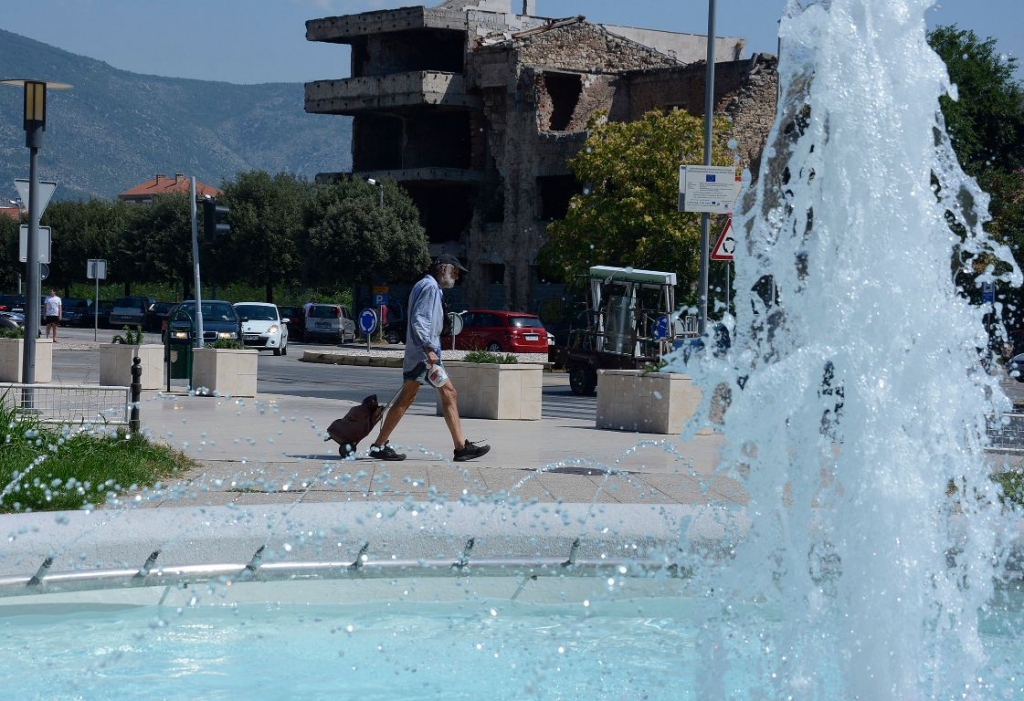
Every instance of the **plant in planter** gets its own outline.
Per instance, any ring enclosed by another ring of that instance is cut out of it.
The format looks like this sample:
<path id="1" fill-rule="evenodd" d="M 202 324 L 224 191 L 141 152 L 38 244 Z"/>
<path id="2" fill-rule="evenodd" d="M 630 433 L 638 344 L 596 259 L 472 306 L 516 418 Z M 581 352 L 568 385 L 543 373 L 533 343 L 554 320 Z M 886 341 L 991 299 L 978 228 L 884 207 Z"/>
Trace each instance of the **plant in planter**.
<path id="1" fill-rule="evenodd" d="M 131 328 L 126 326 L 122 328 L 123 333 L 119 335 L 114 335 L 112 339 L 111 343 L 116 344 L 121 344 L 133 346 L 141 345 L 144 338 L 143 333 L 140 327 Z"/>
<path id="2" fill-rule="evenodd" d="M 0 382 L 21 382 L 23 378 L 24 335 L 24 328 L 0 328 Z M 36 339 L 35 369 L 34 382 L 47 383 L 52 380 L 52 344 L 51 340 Z"/>
<path id="3" fill-rule="evenodd" d="M 246 348 L 237 340 L 222 339 L 195 350 L 193 357 L 192 380 L 193 389 L 203 393 L 214 393 L 225 396 L 236 396 L 251 397 L 256 395 L 257 385 L 258 351 Z"/>
<path id="4" fill-rule="evenodd" d="M 466 353 L 463 359 L 464 362 L 481 363 L 512 364 L 516 364 L 519 362 L 518 357 L 514 354 L 510 353 L 502 355 L 488 351 L 478 351 L 470 351 Z"/>
<path id="5" fill-rule="evenodd" d="M 100 386 L 126 386 L 132 383 L 131 370 L 135 356 L 139 358 L 142 372 L 140 380 L 142 389 L 147 390 L 160 389 L 163 377 L 164 350 L 162 344 L 143 344 L 144 337 L 141 327 L 132 327 L 124 326 L 121 334 L 114 335 L 110 343 L 100 345 Z"/>
<path id="6" fill-rule="evenodd" d="M 459 414 L 465 418 L 509 419 L 516 420 L 539 420 L 541 416 L 541 403 L 543 383 L 543 365 L 528 363 L 519 364 L 517 356 L 510 354 L 503 355 L 486 351 L 467 352 L 462 361 L 450 361 L 443 364 L 458 393 Z M 441 416 L 442 410 L 439 397 L 437 403 L 437 412 Z"/>
<path id="7" fill-rule="evenodd" d="M 218 349 L 236 350 L 245 348 L 244 344 L 236 340 L 230 339 L 219 339 L 211 344 L 205 344 L 205 348 Z"/>

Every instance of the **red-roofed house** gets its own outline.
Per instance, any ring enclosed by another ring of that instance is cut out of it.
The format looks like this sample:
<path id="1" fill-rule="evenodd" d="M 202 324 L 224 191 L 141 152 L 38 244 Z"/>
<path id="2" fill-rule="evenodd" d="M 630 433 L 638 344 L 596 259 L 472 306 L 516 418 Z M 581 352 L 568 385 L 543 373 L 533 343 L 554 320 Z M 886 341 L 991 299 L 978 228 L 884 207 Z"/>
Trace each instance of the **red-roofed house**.
<path id="1" fill-rule="evenodd" d="M 118 198 L 123 201 L 147 204 L 152 202 L 155 196 L 180 192 L 188 194 L 190 187 L 190 178 L 178 172 L 173 178 L 160 174 L 119 194 Z M 205 196 L 216 198 L 223 194 L 220 189 L 196 181 L 196 196 L 201 198 Z"/>
<path id="2" fill-rule="evenodd" d="M 0 216 L 8 216 L 16 221 L 20 221 L 21 213 L 20 207 L 15 206 L 11 207 L 0 207 Z"/>

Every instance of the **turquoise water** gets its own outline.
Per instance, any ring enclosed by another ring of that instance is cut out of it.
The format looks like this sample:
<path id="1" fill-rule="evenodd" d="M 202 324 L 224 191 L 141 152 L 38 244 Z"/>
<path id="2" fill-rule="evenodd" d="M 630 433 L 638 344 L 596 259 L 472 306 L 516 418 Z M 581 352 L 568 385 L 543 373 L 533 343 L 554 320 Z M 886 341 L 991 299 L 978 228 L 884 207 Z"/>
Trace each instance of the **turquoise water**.
<path id="1" fill-rule="evenodd" d="M 396 600 L 338 604 L 233 602 L 231 594 L 209 590 L 182 606 L 127 606 L 79 603 L 69 608 L 5 607 L 0 613 L 0 637 L 3 656 L 0 679 L 3 698 L 116 700 L 131 698 L 166 699 L 494 699 L 769 699 L 771 664 L 760 664 L 776 654 L 769 647 L 791 622 L 780 611 L 759 604 L 736 604 L 729 619 L 711 615 L 702 597 L 663 597 L 547 604 L 481 597 L 457 603 L 401 600 L 410 590 L 451 589 L 451 582 L 393 582 Z M 1015 643 L 1014 628 L 1020 628 L 1021 591 L 1002 591 L 998 614 L 983 617 L 982 639 L 989 661 L 974 691 L 987 699 L 1024 698 L 1024 651 Z M 835 684 L 838 659 L 820 660 L 821 673 L 813 685 L 830 698 L 847 698 Z M 711 673 L 717 658 L 744 659 L 719 677 Z M 290 588 L 301 599 L 304 585 L 296 582 L 274 590 L 275 597 Z M 707 648 L 710 630 L 725 644 L 718 650 Z M 926 693 L 931 670 L 920 669 L 921 691 Z M 331 597 L 329 588 L 309 598 Z"/>

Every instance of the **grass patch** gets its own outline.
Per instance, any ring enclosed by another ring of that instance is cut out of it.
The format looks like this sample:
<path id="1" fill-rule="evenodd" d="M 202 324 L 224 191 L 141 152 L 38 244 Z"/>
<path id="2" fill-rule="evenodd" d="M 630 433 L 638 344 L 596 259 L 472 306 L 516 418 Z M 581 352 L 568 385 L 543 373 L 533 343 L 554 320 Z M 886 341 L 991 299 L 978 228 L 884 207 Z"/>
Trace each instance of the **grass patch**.
<path id="1" fill-rule="evenodd" d="M 998 473 L 992 476 L 993 480 L 1001 484 L 1003 491 L 1003 501 L 1019 506 L 1024 506 L 1024 472 L 1017 470 Z"/>
<path id="2" fill-rule="evenodd" d="M 182 453 L 166 446 L 150 443 L 144 436 L 100 425 L 89 427 L 51 426 L 41 424 L 33 418 L 19 418 L 13 409 L 0 409 L 0 513 L 66 510 L 75 510 L 98 506 L 193 467 L 197 463 Z"/>

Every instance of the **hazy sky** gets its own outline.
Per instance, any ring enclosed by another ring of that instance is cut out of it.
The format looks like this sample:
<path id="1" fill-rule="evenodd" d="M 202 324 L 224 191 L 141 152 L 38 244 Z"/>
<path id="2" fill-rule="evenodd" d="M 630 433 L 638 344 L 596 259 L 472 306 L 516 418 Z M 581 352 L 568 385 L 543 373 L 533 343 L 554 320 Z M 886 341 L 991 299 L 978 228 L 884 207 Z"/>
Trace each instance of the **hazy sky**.
<path id="1" fill-rule="evenodd" d="M 348 47 L 305 41 L 305 23 L 307 19 L 415 5 L 415 0 L 5 0 L 0 15 L 0 28 L 137 73 L 240 83 L 302 82 L 348 76 Z M 591 21 L 703 34 L 707 31 L 709 2 L 702 0 L 537 0 L 537 13 L 548 18 L 584 15 Z M 994 37 L 999 50 L 1019 58 L 1024 54 L 1024 29 L 1020 0 L 940 0 L 928 13 L 928 25 L 953 24 L 975 31 L 981 38 Z M 716 35 L 745 38 L 748 55 L 756 52 L 775 53 L 778 22 L 786 0 L 716 0 Z M 521 0 L 512 0 L 514 9 L 522 8 Z M 59 81 L 61 76 L 32 76 Z M 433 6 L 438 2 L 430 0 L 422 4 Z"/>

